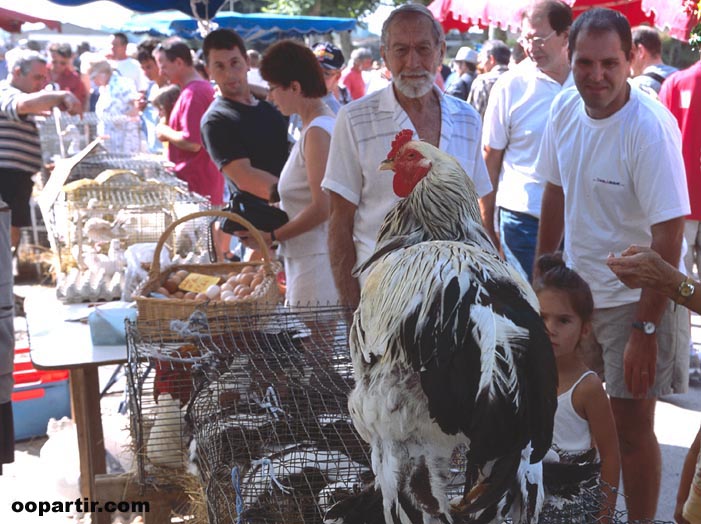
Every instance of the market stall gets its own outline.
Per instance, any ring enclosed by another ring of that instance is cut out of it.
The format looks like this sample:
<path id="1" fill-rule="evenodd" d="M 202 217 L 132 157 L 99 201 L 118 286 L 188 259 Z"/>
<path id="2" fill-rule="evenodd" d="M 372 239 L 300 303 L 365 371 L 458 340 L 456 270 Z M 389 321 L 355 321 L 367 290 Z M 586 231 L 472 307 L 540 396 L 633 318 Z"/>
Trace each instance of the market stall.
<path id="1" fill-rule="evenodd" d="M 632 26 L 645 23 L 664 29 L 669 29 L 670 35 L 684 41 L 688 40 L 691 30 L 698 21 L 693 13 L 693 2 L 681 0 L 566 0 L 572 7 L 575 17 L 593 7 L 606 7 L 620 11 L 626 16 Z M 463 32 L 474 26 L 486 27 L 492 25 L 515 31 L 520 29 L 523 13 L 529 3 L 524 0 L 442 0 L 434 0 L 428 7 L 446 31 L 454 29 Z"/>

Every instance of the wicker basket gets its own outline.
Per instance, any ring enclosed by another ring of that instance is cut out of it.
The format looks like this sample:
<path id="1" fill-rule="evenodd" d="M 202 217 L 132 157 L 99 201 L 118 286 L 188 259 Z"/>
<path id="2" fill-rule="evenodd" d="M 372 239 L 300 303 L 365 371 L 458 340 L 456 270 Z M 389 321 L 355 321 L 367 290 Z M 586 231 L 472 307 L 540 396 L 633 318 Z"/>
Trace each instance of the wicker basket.
<path id="1" fill-rule="evenodd" d="M 271 260 L 271 254 L 259 231 L 248 221 L 235 214 L 221 211 L 201 211 L 185 216 L 169 225 L 163 233 L 156 246 L 148 277 L 136 299 L 138 314 L 137 326 L 140 332 L 167 331 L 171 320 L 187 321 L 195 310 L 203 310 L 206 314 L 210 332 L 216 333 L 232 327 L 228 323 L 231 313 L 244 314 L 272 310 L 281 300 L 276 277 L 278 265 Z M 242 225 L 249 231 L 259 246 L 263 260 L 251 262 L 231 262 L 207 264 L 190 264 L 174 265 L 161 272 L 160 263 L 160 253 L 166 241 L 175 228 L 181 223 L 204 216 L 228 218 Z M 231 302 L 170 298 L 166 299 L 150 297 L 150 293 L 161 287 L 171 274 L 182 269 L 202 274 L 223 277 L 230 273 L 240 273 L 245 266 L 265 267 L 265 277 L 250 295 Z"/>

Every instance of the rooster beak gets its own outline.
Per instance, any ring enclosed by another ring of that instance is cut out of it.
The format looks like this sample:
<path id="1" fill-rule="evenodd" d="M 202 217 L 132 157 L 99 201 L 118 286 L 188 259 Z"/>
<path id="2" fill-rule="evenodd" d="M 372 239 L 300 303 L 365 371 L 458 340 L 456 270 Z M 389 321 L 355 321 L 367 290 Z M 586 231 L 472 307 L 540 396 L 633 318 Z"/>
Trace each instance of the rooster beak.
<path id="1" fill-rule="evenodd" d="M 388 158 L 381 162 L 378 168 L 381 171 L 394 171 L 394 159 Z"/>

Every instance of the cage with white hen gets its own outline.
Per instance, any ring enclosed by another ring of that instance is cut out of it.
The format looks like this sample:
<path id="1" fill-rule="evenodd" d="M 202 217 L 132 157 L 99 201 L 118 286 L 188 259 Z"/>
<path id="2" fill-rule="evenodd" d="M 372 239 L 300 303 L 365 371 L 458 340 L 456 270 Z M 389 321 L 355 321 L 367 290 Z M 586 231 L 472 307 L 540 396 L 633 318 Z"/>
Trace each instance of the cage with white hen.
<path id="1" fill-rule="evenodd" d="M 181 217 L 210 207 L 206 198 L 173 185 L 145 179 L 132 171 L 122 170 L 107 170 L 94 179 L 81 179 L 65 185 L 51 208 L 49 216 L 44 218 L 49 234 L 49 240 L 57 259 L 57 296 L 65 302 L 74 302 L 118 299 L 122 297 L 125 284 L 126 250 L 135 244 L 156 243 L 169 224 Z M 204 260 L 208 252 L 209 228 L 205 222 L 192 221 L 177 228 L 168 244 L 171 258 L 192 261 Z"/>

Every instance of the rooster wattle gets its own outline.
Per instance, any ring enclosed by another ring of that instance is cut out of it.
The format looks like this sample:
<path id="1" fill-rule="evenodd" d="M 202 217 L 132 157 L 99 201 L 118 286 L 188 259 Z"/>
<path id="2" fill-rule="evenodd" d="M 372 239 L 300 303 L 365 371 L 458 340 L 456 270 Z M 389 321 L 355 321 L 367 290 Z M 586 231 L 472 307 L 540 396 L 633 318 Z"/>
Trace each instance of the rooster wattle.
<path id="1" fill-rule="evenodd" d="M 550 446 L 556 404 L 557 375 L 552 350 L 533 291 L 514 269 L 500 259 L 482 227 L 474 186 L 455 160 L 428 144 L 411 140 L 411 132 L 398 135 L 385 166 L 395 169 L 394 190 L 404 198 L 389 212 L 381 229 L 375 253 L 357 269 L 369 271 L 351 329 L 350 344 L 356 382 L 348 404 L 357 431 L 371 446 L 375 484 L 382 496 L 385 523 L 420 523 L 487 522 L 510 515 L 514 523 L 536 522 L 543 496 L 540 462 Z M 446 489 L 451 453 L 460 444 L 467 446 L 467 471 L 463 498 L 455 504 L 449 501 Z M 351 522 L 331 509 L 334 522 Z"/>

